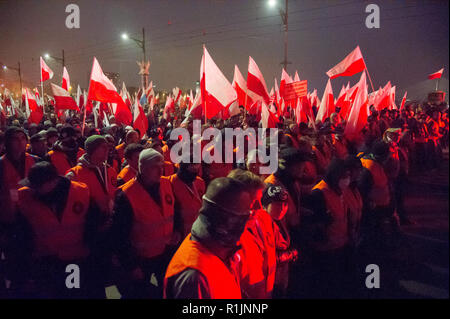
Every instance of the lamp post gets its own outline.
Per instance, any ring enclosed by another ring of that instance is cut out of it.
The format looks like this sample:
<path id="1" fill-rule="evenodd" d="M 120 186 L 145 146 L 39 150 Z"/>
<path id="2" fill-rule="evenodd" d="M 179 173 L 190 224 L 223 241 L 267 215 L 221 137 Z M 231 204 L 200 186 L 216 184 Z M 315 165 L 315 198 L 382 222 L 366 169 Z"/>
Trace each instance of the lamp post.
<path id="1" fill-rule="evenodd" d="M 22 82 L 21 69 L 20 62 L 18 62 L 18 67 L 12 67 L 5 65 L 7 64 L 0 63 L 2 66 L 3 70 L 5 70 L 5 71 L 9 69 L 13 70 L 18 72 L 20 85 L 20 91 L 22 94 Z"/>
<path id="2" fill-rule="evenodd" d="M 49 54 L 48 53 L 44 54 L 44 58 L 47 59 L 51 58 L 61 63 L 63 68 L 65 67 L 65 57 L 64 48 L 62 51 L 62 57 L 56 57 Z"/>
<path id="3" fill-rule="evenodd" d="M 145 90 L 146 86 L 147 87 L 148 78 L 149 72 L 148 74 L 149 62 L 147 65 L 146 61 L 146 57 L 145 28 L 142 28 L 142 40 L 131 37 L 126 33 L 123 33 L 121 37 L 125 40 L 131 39 L 132 40 L 138 45 L 138 47 L 142 49 L 143 55 L 143 61 L 140 63 L 138 63 L 141 69 L 139 73 L 140 74 L 142 75 L 142 84 Z"/>
<path id="4" fill-rule="evenodd" d="M 288 56 L 287 58 L 288 52 L 288 0 L 285 0 L 285 7 L 284 11 L 281 7 L 278 7 L 279 13 L 281 17 L 284 27 L 284 59 L 281 63 L 286 71 L 287 71 L 287 65 L 292 63 L 288 61 Z M 269 0 L 268 5 L 273 8 L 273 7 L 277 6 L 277 1 L 275 0 Z"/>

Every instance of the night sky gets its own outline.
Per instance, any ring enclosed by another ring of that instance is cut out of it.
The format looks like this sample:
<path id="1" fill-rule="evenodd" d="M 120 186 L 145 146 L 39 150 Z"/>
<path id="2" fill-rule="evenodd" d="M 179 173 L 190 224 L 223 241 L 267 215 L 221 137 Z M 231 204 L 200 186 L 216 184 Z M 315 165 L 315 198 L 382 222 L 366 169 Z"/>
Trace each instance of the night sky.
<path id="1" fill-rule="evenodd" d="M 97 57 L 104 71 L 118 72 L 128 86 L 138 86 L 140 82 L 136 60 L 141 60 L 142 52 L 133 41 L 121 39 L 120 34 L 125 31 L 137 38 L 141 37 L 141 28 L 146 27 L 147 56 L 151 59 L 150 78 L 159 89 L 170 89 L 175 86 L 182 88 L 194 88 L 199 76 L 202 43 L 206 44 L 208 51 L 230 82 L 233 78 L 234 65 L 237 64 L 245 78 L 247 71 L 248 55 L 253 57 L 263 72 L 269 91 L 275 77 L 280 78 L 283 55 L 283 27 L 278 10 L 267 5 L 268 0 L 195 0 L 145 1 L 141 0 L 29 1 L 0 1 L 0 62 L 13 66 L 20 60 L 26 85 L 35 87 L 39 80 L 39 56 L 47 52 L 55 56 L 61 56 L 61 50 L 65 49 L 66 63 L 73 86 L 79 83 L 83 88 L 87 88 L 93 55 Z M 289 0 L 289 13 L 289 73 L 293 75 L 297 69 L 301 79 L 308 79 L 308 89 L 318 88 L 320 97 L 327 81 L 326 72 L 359 45 L 376 89 L 390 80 L 398 89 L 398 96 L 406 88 L 422 83 L 434 90 L 435 81 L 425 81 L 428 74 L 445 67 L 443 78 L 448 78 L 449 54 L 449 1 L 350 1 Z M 81 29 L 67 29 L 64 24 L 67 16 L 65 9 L 70 2 L 80 5 Z M 381 21 L 381 29 L 367 29 L 365 7 L 371 3 L 379 4 Z M 342 84 L 357 82 L 359 75 L 331 81 L 335 95 L 339 94 Z M 63 67 L 53 59 L 47 63 L 56 72 L 52 82 L 60 84 Z M 18 77 L 13 71 L 1 71 L 0 81 L 12 81 Z M 448 80 L 442 80 L 443 85 L 448 91 Z M 278 4 L 284 8 L 284 0 L 278 0 Z"/>

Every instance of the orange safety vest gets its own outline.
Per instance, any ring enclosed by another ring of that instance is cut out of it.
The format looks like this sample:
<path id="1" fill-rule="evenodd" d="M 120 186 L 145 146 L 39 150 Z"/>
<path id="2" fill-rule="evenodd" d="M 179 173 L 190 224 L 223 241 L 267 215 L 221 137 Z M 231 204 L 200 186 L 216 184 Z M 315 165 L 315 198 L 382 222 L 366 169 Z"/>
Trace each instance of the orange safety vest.
<path id="1" fill-rule="evenodd" d="M 166 297 L 167 281 L 168 279 L 182 272 L 187 269 L 194 269 L 200 272 L 205 278 L 208 284 L 210 295 L 212 299 L 241 299 L 241 293 L 239 284 L 236 278 L 222 260 L 211 252 L 205 247 L 201 243 L 191 240 L 191 235 L 189 234 L 182 243 L 173 257 L 168 266 L 165 277 L 164 289 Z"/>
<path id="2" fill-rule="evenodd" d="M 171 162 L 167 161 L 164 161 L 163 170 L 163 176 L 169 177 L 169 176 L 173 175 L 175 171 L 174 166 Z"/>
<path id="3" fill-rule="evenodd" d="M 264 258 L 263 263 L 263 269 L 266 285 L 266 298 L 270 298 L 271 296 L 274 284 L 276 271 L 276 255 L 275 232 L 274 224 L 270 215 L 263 209 L 260 209 L 253 212 L 247 224 L 248 228 L 253 235 L 257 237 L 256 240 L 260 246 Z"/>
<path id="4" fill-rule="evenodd" d="M 30 225 L 33 231 L 35 247 L 33 254 L 34 257 L 56 256 L 61 260 L 72 260 L 86 258 L 89 254 L 89 250 L 83 242 L 83 236 L 85 228 L 86 215 L 89 207 L 89 188 L 84 184 L 75 182 L 71 182 L 68 196 L 66 204 L 60 221 L 50 208 L 38 200 L 34 198 L 32 190 L 28 187 L 24 187 L 19 190 L 19 209 Z"/>
<path id="5" fill-rule="evenodd" d="M 171 162 L 170 155 L 170 150 L 167 144 L 163 141 L 162 151 L 162 155 L 163 155 L 165 161 Z"/>
<path id="6" fill-rule="evenodd" d="M 348 243 L 348 225 L 347 210 L 348 208 L 344 200 L 343 196 L 340 196 L 333 190 L 329 186 L 323 179 L 313 189 L 313 190 L 317 189 L 321 191 L 324 196 L 327 209 L 331 217 L 331 223 L 327 227 L 326 233 L 327 237 L 327 241 L 324 243 L 315 243 L 315 247 L 319 250 L 330 250 L 342 248 Z"/>
<path id="7" fill-rule="evenodd" d="M 120 143 L 122 144 L 117 145 L 115 148 L 117 152 L 119 159 L 121 163 L 123 162 L 124 158 L 125 147 L 126 147 L 125 143 Z"/>
<path id="8" fill-rule="evenodd" d="M 70 180 L 83 183 L 89 186 L 90 196 L 99 207 L 103 213 L 108 214 L 112 212 L 113 206 L 113 200 L 116 189 L 117 181 L 117 174 L 115 170 L 111 167 L 107 167 L 107 170 L 105 186 L 100 182 L 94 170 L 90 168 L 86 167 L 82 165 L 78 165 L 68 170 L 74 175 Z"/>
<path id="9" fill-rule="evenodd" d="M 125 183 L 126 183 L 135 177 L 136 177 L 137 173 L 136 170 L 127 165 L 121 170 L 117 176 L 118 181 L 120 179 Z"/>
<path id="10" fill-rule="evenodd" d="M 371 159 L 361 158 L 362 166 L 369 170 L 371 174 L 373 181 L 373 186 L 369 194 L 370 200 L 377 206 L 383 207 L 389 205 L 390 199 L 390 194 L 389 190 L 388 179 L 385 173 L 383 166 Z"/>
<path id="11" fill-rule="evenodd" d="M 169 180 L 165 177 L 161 177 L 160 184 L 160 195 L 162 206 L 158 205 L 138 181 L 135 177 L 120 188 L 123 191 L 130 203 L 133 210 L 133 220 L 131 234 L 131 242 L 139 257 L 150 258 L 161 255 L 170 242 L 173 232 L 174 202 L 174 198 Z"/>
<path id="12" fill-rule="evenodd" d="M 192 225 L 198 216 L 198 212 L 202 205 L 202 197 L 205 192 L 205 182 L 198 175 L 193 183 L 193 188 L 188 187 L 177 175 L 178 174 L 174 174 L 169 177 L 171 183 L 176 204 L 180 209 L 181 216 L 181 220 L 183 225 L 183 232 L 182 237 L 184 237 L 191 232 Z"/>
<path id="13" fill-rule="evenodd" d="M 48 153 L 51 162 L 55 167 L 56 168 L 59 175 L 65 175 L 70 168 L 72 167 L 69 162 L 65 153 L 61 151 L 55 151 L 53 150 L 49 152 Z M 77 160 L 86 152 L 82 149 L 80 147 L 77 153 Z"/>
<path id="14" fill-rule="evenodd" d="M 18 184 L 23 178 L 27 177 L 29 171 L 36 161 L 32 155 L 25 153 L 25 163 L 24 176 L 21 176 L 9 159 L 4 154 L 1 158 L 3 169 L 2 175 L 4 179 L 0 181 L 0 189 L 3 190 L 0 196 L 1 207 L 0 212 L 0 221 L 5 222 L 12 222 L 19 198 L 18 197 L 18 191 L 22 186 Z"/>

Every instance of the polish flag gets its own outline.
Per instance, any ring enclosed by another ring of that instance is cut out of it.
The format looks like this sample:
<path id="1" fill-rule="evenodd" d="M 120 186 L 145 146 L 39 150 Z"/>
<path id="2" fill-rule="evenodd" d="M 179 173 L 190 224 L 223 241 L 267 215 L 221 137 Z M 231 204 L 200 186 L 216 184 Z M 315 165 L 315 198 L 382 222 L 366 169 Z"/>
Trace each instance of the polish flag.
<path id="1" fill-rule="evenodd" d="M 42 107 L 39 107 L 36 101 L 35 96 L 28 90 L 30 89 L 25 89 L 25 101 L 26 111 L 28 118 L 28 122 L 32 123 L 39 124 L 43 117 L 43 111 Z"/>
<path id="2" fill-rule="evenodd" d="M 234 76 L 233 80 L 232 85 L 236 92 L 238 97 L 238 104 L 244 106 L 247 111 L 250 107 L 254 102 L 259 97 L 252 92 L 248 90 L 247 89 L 247 84 L 240 71 L 237 65 L 235 65 Z"/>
<path id="3" fill-rule="evenodd" d="M 375 100 L 376 105 L 375 105 L 378 111 L 381 111 L 382 109 L 390 107 L 391 103 L 391 82 L 389 81 L 385 86 L 382 91 L 377 100 L 376 102 Z"/>
<path id="4" fill-rule="evenodd" d="M 282 69 L 281 79 L 280 84 L 280 93 L 281 97 L 284 97 L 284 92 L 286 84 L 292 83 L 293 81 L 292 79 L 284 69 Z"/>
<path id="5" fill-rule="evenodd" d="M 172 91 L 174 98 L 174 102 L 177 103 L 178 103 L 181 96 L 182 92 L 177 86 L 175 89 L 174 87 Z"/>
<path id="6" fill-rule="evenodd" d="M 51 87 L 55 101 L 55 108 L 57 111 L 65 109 L 68 110 L 75 110 L 79 111 L 79 109 L 75 101 L 70 95 L 68 91 L 52 83 L 51 82 Z"/>
<path id="7" fill-rule="evenodd" d="M 262 128 L 276 128 L 277 120 L 275 115 L 264 102 L 262 102 L 261 113 L 261 120 Z"/>
<path id="8" fill-rule="evenodd" d="M 255 61 L 250 56 L 249 58 L 248 72 L 247 79 L 247 86 L 248 90 L 254 93 L 262 99 L 263 99 L 266 104 L 270 104 L 270 97 L 268 93 L 267 87 L 263 76 Z"/>
<path id="9" fill-rule="evenodd" d="M 294 82 L 299 82 L 300 80 L 297 70 L 294 77 Z"/>
<path id="10" fill-rule="evenodd" d="M 441 78 L 442 74 L 443 74 L 444 68 L 443 68 L 438 71 L 429 75 L 428 74 L 428 79 L 433 80 L 431 79 L 436 79 Z"/>
<path id="11" fill-rule="evenodd" d="M 209 54 L 205 46 L 203 48 L 204 53 L 203 54 L 200 71 L 200 84 L 204 111 L 205 115 L 208 119 L 212 118 L 225 108 L 229 108 L 234 101 L 238 99 L 236 91 L 217 66 Z"/>
<path id="12" fill-rule="evenodd" d="M 166 103 L 163 112 L 163 118 L 167 120 L 170 114 L 174 113 L 175 111 L 175 102 L 173 98 L 169 95 L 168 96 L 166 100 Z"/>
<path id="13" fill-rule="evenodd" d="M 304 109 L 303 108 L 303 104 L 299 96 L 297 99 L 297 105 L 295 111 L 296 121 L 298 126 L 301 122 L 307 123 L 308 121 L 306 113 Z"/>
<path id="14" fill-rule="evenodd" d="M 347 57 L 338 64 L 331 69 L 326 73 L 331 80 L 340 76 L 351 76 L 355 74 L 363 71 L 366 67 L 362 54 L 359 47 L 358 45 Z"/>
<path id="15" fill-rule="evenodd" d="M 401 103 L 400 110 L 403 110 L 406 100 L 407 92 L 406 90 L 405 93 L 402 99 Z"/>
<path id="16" fill-rule="evenodd" d="M 198 91 L 196 94 L 195 98 L 193 100 L 191 107 L 186 112 L 186 120 L 191 114 L 194 119 L 201 119 L 202 117 L 203 112 L 201 96 L 201 91 Z"/>
<path id="17" fill-rule="evenodd" d="M 364 71 L 358 83 L 358 92 L 349 115 L 347 123 L 344 131 L 344 135 L 350 140 L 354 140 L 358 135 L 367 123 L 368 113 L 368 89 L 366 81 L 366 75 Z"/>
<path id="18" fill-rule="evenodd" d="M 328 80 L 319 109 L 316 118 L 316 120 L 320 120 L 322 122 L 331 115 L 335 111 L 334 98 L 330 79 L 328 79 Z"/>
<path id="19" fill-rule="evenodd" d="M 138 99 L 135 100 L 133 119 L 133 128 L 138 130 L 140 133 L 141 140 L 146 133 L 148 129 L 148 119 L 142 107 L 139 103 Z"/>
<path id="20" fill-rule="evenodd" d="M 40 57 L 40 61 L 41 77 L 40 81 L 43 82 L 44 82 L 47 80 L 52 79 L 54 73 L 53 72 L 47 65 L 43 59 L 44 58 Z"/>
<path id="21" fill-rule="evenodd" d="M 67 91 L 69 91 L 70 85 L 70 80 L 68 72 L 65 66 L 63 69 L 62 86 L 62 88 L 66 90 Z"/>
<path id="22" fill-rule="evenodd" d="M 391 89 L 390 93 L 391 101 L 389 109 L 391 110 L 395 107 L 397 110 L 397 107 L 395 103 L 395 98 L 396 86 L 392 86 Z"/>
<path id="23" fill-rule="evenodd" d="M 115 118 L 117 123 L 120 124 L 130 125 L 132 121 L 133 117 L 129 108 L 122 99 L 113 83 L 104 74 L 96 58 L 94 57 L 93 65 L 90 79 L 88 95 L 88 100 L 93 100 L 103 102 L 116 103 L 117 105 L 115 112 Z"/>

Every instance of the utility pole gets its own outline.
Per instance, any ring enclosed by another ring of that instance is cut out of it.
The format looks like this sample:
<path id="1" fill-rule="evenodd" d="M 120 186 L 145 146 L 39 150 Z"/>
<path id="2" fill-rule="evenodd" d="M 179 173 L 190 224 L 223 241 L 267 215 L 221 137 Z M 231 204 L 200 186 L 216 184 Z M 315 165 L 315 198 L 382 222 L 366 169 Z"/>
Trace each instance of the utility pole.
<path id="1" fill-rule="evenodd" d="M 20 85 L 20 91 L 22 94 L 22 87 L 23 89 L 22 83 L 22 79 L 21 70 L 20 61 L 18 62 L 18 66 L 17 68 L 8 66 L 6 64 L 0 63 L 0 64 L 4 70 L 10 69 L 18 72 Z"/>
<path id="2" fill-rule="evenodd" d="M 279 10 L 284 26 L 284 61 L 282 62 L 281 63 L 286 71 L 287 71 L 287 65 L 292 63 L 288 61 L 288 0 L 285 0 L 285 8 L 284 12 L 280 7 Z"/>

